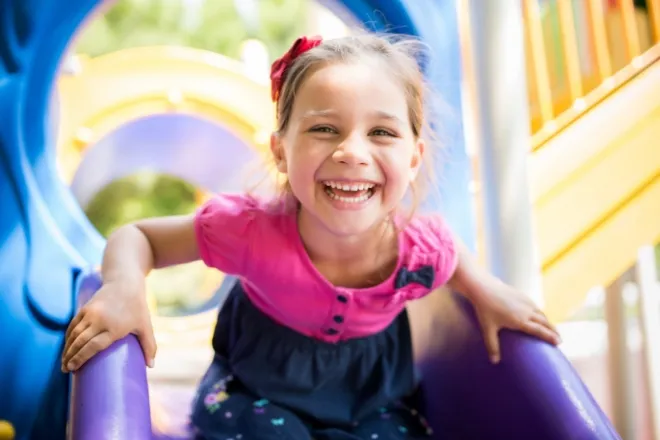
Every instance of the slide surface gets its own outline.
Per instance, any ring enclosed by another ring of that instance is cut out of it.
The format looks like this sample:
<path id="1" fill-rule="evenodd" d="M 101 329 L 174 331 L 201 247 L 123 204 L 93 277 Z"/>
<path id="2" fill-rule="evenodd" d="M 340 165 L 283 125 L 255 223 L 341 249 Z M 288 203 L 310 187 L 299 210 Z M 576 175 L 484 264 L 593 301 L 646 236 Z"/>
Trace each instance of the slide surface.
<path id="1" fill-rule="evenodd" d="M 600 285 L 607 286 L 634 263 L 639 246 L 658 243 L 660 236 L 660 48 L 656 46 L 643 56 L 646 67 L 637 69 L 631 74 L 624 70 L 620 75 L 631 75 L 619 87 L 532 153 L 530 171 L 538 247 L 543 268 L 543 283 L 547 312 L 555 320 L 564 320 L 583 304 L 589 288 Z"/>

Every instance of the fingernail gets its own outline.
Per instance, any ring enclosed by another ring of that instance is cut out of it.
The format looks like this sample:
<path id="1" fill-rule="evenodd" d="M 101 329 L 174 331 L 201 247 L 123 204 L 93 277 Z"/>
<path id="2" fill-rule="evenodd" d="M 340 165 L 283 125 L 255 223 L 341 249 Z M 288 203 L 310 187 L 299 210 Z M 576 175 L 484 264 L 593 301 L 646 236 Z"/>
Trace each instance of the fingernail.
<path id="1" fill-rule="evenodd" d="M 155 364 L 155 359 L 150 359 L 148 364 L 149 368 L 154 368 Z"/>
<path id="2" fill-rule="evenodd" d="M 494 355 L 492 356 L 491 357 L 491 361 L 494 365 L 495 364 L 499 363 L 500 359 L 499 356 L 495 355 Z"/>
<path id="3" fill-rule="evenodd" d="M 69 371 L 73 371 L 75 367 L 75 366 L 71 361 L 67 366 L 67 368 Z"/>

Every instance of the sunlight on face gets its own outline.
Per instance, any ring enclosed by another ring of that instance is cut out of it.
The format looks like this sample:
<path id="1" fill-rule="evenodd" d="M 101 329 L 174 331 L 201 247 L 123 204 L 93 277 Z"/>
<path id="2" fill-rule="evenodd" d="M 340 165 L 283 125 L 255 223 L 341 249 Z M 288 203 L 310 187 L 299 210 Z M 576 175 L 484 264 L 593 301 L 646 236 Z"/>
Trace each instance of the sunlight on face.
<path id="1" fill-rule="evenodd" d="M 387 73 L 386 67 L 375 62 L 354 64 L 331 64 L 311 71 L 297 92 L 289 127 L 274 145 L 279 170 L 287 174 L 294 194 L 302 205 L 302 215 L 307 215 L 331 232 L 343 236 L 363 233 L 379 223 L 399 205 L 418 170 L 423 144 L 414 137 L 411 127 L 405 89 L 393 76 Z"/>

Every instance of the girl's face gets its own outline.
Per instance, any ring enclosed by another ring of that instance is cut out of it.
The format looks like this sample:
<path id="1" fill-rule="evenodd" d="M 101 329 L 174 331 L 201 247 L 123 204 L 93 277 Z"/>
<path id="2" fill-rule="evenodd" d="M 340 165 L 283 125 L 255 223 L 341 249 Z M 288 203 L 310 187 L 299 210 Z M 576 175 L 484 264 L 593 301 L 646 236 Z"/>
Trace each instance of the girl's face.
<path id="1" fill-rule="evenodd" d="M 287 174 L 293 193 L 301 204 L 301 214 L 336 235 L 344 237 L 364 233 L 383 221 L 401 202 L 411 182 L 417 175 L 424 146 L 422 141 L 415 138 L 411 128 L 405 91 L 400 83 L 382 70 L 369 63 L 350 64 L 336 63 L 310 71 L 296 94 L 289 125 L 284 133 L 273 136 L 271 144 L 279 171 Z"/>

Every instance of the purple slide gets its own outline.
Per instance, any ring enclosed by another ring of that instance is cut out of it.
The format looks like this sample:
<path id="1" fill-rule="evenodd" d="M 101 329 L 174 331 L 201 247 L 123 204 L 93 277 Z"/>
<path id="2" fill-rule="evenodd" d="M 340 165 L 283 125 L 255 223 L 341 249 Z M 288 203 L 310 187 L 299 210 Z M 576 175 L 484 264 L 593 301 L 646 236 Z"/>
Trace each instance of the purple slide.
<path id="1" fill-rule="evenodd" d="M 608 419 L 594 400 L 568 361 L 559 350 L 544 343 L 514 332 L 504 332 L 501 336 L 503 361 L 495 366 L 489 363 L 471 308 L 457 297 L 453 297 L 454 312 L 446 325 L 438 324 L 437 334 L 447 341 L 452 341 L 419 365 L 423 375 L 422 387 L 427 419 L 434 429 L 433 440 L 621 440 Z M 135 337 L 131 336 L 117 342 L 88 362 L 73 378 L 70 424 L 72 440 L 185 440 L 193 436 L 170 436 L 152 433 L 148 387 L 142 352 Z M 78 307 L 87 302 L 101 285 L 100 277 L 94 273 L 82 274 L 78 281 Z M 435 335 L 436 322 L 432 328 Z"/>

